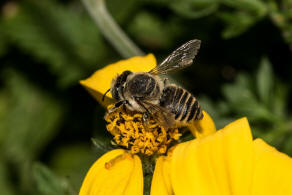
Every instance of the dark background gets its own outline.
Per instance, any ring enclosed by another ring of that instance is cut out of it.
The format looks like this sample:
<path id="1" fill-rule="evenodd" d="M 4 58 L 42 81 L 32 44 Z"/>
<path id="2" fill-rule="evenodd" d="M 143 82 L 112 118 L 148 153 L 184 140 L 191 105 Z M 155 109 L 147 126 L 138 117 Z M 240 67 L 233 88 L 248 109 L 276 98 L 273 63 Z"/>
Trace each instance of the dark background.
<path id="1" fill-rule="evenodd" d="M 99 68 L 123 58 L 110 42 L 104 38 L 101 30 L 93 21 L 81 2 L 77 0 L 41 0 L 11 1 L 1 1 L 0 36 L 0 183 L 1 194 L 73 194 L 79 191 L 82 180 L 91 164 L 106 150 L 111 137 L 106 131 L 103 117 L 105 110 L 79 85 L 79 80 L 86 78 Z M 263 0 L 244 0 L 239 2 L 228 0 L 210 0 L 206 1 L 194 0 L 106 0 L 108 10 L 115 20 L 138 47 L 146 53 L 153 53 L 160 61 L 176 48 L 188 40 L 196 38 L 202 40 L 202 46 L 193 66 L 171 75 L 180 84 L 197 96 L 203 107 L 213 117 L 218 129 L 240 117 L 247 116 L 251 125 L 254 137 L 260 137 L 281 151 L 292 155 L 291 89 L 292 77 L 291 61 L 292 25 L 291 21 L 292 5 L 289 1 Z M 92 136 L 96 138 L 96 147 L 91 141 Z"/>

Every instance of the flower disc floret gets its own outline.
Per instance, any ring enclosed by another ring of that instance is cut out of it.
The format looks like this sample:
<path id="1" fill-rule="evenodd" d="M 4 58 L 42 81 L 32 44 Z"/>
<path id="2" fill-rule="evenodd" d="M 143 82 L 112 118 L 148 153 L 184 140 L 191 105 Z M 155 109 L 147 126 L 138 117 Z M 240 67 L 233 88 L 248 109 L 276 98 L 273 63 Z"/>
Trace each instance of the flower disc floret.
<path id="1" fill-rule="evenodd" d="M 152 155 L 156 153 L 158 154 L 162 154 L 166 153 L 168 145 L 173 141 L 180 139 L 181 134 L 177 128 L 173 128 L 167 129 L 159 125 L 154 119 L 150 118 L 147 124 L 143 121 L 143 115 L 142 113 L 130 111 L 122 107 L 113 112 L 106 115 L 105 119 L 108 123 L 106 127 L 109 132 L 114 136 L 114 141 L 119 145 L 129 149 L 132 154 L 141 153 L 147 155 Z"/>

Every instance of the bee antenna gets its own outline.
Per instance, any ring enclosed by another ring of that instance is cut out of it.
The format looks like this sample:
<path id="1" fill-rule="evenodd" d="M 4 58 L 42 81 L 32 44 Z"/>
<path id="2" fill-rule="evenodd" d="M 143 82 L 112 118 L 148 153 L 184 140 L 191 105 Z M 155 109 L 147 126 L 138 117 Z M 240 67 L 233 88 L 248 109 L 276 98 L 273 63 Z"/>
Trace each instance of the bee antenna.
<path id="1" fill-rule="evenodd" d="M 103 95 L 102 100 L 103 102 L 106 95 L 110 90 L 112 88 L 109 88 Z"/>

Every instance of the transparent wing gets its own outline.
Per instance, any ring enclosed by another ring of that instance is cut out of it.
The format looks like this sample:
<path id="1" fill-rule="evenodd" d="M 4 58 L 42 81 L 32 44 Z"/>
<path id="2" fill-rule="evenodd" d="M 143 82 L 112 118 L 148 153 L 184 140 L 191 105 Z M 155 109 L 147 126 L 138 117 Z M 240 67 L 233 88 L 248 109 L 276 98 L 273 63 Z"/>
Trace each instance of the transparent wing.
<path id="1" fill-rule="evenodd" d="M 158 105 L 155 105 L 151 103 L 144 101 L 139 101 L 138 99 L 138 104 L 143 105 L 143 106 L 146 110 L 152 117 L 157 123 L 164 127 L 169 128 L 174 127 L 175 125 L 174 115 L 168 110 Z"/>
<path id="2" fill-rule="evenodd" d="M 157 74 L 165 74 L 172 71 L 176 71 L 180 69 L 182 69 L 191 65 L 200 48 L 201 41 L 196 39 L 189 41 L 178 48 L 174 51 L 161 63 L 154 68 L 148 73 Z"/>

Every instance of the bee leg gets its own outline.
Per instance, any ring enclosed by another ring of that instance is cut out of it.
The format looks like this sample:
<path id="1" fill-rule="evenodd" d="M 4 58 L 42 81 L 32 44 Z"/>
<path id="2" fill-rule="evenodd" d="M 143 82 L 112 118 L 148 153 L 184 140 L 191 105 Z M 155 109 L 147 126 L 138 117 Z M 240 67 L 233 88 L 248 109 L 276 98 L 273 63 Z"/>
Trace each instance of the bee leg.
<path id="1" fill-rule="evenodd" d="M 121 106 L 129 103 L 128 102 L 127 100 L 123 100 L 118 102 L 117 103 L 107 111 L 109 112 L 107 113 L 112 113 L 113 112 Z"/>
<path id="2" fill-rule="evenodd" d="M 146 111 L 143 115 L 143 121 L 144 123 L 148 123 L 149 125 L 149 115 Z"/>
<path id="3" fill-rule="evenodd" d="M 164 86 L 166 86 L 168 82 L 168 78 L 164 78 L 163 82 Z"/>
<path id="4" fill-rule="evenodd" d="M 151 115 L 147 108 L 140 102 L 139 97 L 134 97 L 135 101 L 136 99 L 137 104 L 141 106 L 145 111 L 143 114 L 143 119 L 142 117 L 143 121 L 143 125 L 146 130 L 149 130 L 149 128 L 148 128 L 150 124 L 149 119 Z"/>
<path id="5" fill-rule="evenodd" d="M 150 129 L 148 128 L 150 125 L 150 121 L 149 120 L 150 116 L 148 112 L 145 112 L 143 115 L 143 125 L 146 130 Z"/>

